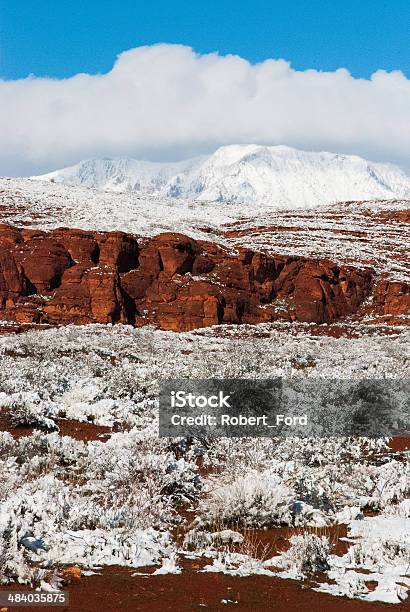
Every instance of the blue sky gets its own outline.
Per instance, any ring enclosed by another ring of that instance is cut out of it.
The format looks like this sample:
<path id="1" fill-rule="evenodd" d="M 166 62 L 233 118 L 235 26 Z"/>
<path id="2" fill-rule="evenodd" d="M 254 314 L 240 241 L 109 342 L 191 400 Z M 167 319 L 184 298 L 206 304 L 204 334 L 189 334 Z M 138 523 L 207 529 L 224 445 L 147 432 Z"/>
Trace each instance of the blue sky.
<path id="1" fill-rule="evenodd" d="M 373 161 L 394 162 L 410 170 L 410 0 L 305 0 L 257 0 L 155 1 L 143 2 L 127 0 L 0 0 L 0 175 L 36 175 L 94 157 L 124 156 L 155 161 L 174 161 L 215 151 L 219 146 L 238 143 L 281 144 L 307 150 L 359 155 Z"/>
<path id="2" fill-rule="evenodd" d="M 269 58 L 285 58 L 297 70 L 312 68 L 329 72 L 344 66 L 353 76 L 367 78 L 377 69 L 393 70 L 397 68 L 410 77 L 410 0 L 285 0 L 281 1 L 269 0 L 143 1 L 133 0 L 0 0 L 0 77 L 4 79 L 23 78 L 30 74 L 38 76 L 67 77 L 80 72 L 95 73 L 108 71 L 119 53 L 130 48 L 162 42 L 186 44 L 202 54 L 217 50 L 220 54 L 234 53 L 254 63 Z"/>

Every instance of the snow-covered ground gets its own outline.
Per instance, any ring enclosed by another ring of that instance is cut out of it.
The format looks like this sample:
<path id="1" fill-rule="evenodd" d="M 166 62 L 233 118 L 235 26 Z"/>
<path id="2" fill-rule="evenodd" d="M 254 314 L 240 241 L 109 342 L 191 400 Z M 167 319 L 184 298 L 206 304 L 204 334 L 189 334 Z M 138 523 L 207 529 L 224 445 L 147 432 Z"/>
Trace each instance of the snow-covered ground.
<path id="1" fill-rule="evenodd" d="M 225 222 L 235 221 L 243 215 L 243 206 L 217 206 L 213 203 L 194 202 L 150 195 L 140 195 L 133 193 L 116 193 L 83 187 L 72 187 L 60 184 L 21 178 L 0 178 L 0 218 L 2 222 L 45 229 L 64 226 L 79 228 L 87 230 L 110 231 L 120 230 L 145 236 L 149 236 L 168 231 L 177 231 L 197 238 L 206 239 L 210 236 L 200 229 L 207 227 L 218 229 Z"/>
<path id="2" fill-rule="evenodd" d="M 410 177 L 397 166 L 370 162 L 357 156 L 341 155 L 323 152 L 307 152 L 284 146 L 263 146 L 250 144 L 223 146 L 210 156 L 190 159 L 176 163 L 153 163 L 124 158 L 86 160 L 74 166 L 52 172 L 38 178 L 71 185 L 84 186 L 119 192 L 133 191 L 142 194 L 149 193 L 164 197 L 186 198 L 197 201 L 230 202 L 243 203 L 251 207 L 262 204 L 278 208 L 311 208 L 318 205 L 347 200 L 410 198 Z"/>
<path id="3" fill-rule="evenodd" d="M 227 239 L 227 243 L 273 254 L 296 255 L 327 258 L 336 263 L 371 267 L 379 273 L 387 273 L 390 278 L 410 281 L 410 263 L 408 255 L 408 245 L 410 241 L 410 228 L 408 222 L 400 222 L 398 211 L 410 209 L 409 201 L 397 201 L 347 202 L 308 211 L 288 211 L 278 212 L 268 211 L 223 227 L 224 231 L 232 230 L 237 234 Z"/>
<path id="4" fill-rule="evenodd" d="M 161 232 L 176 231 L 203 240 L 213 240 L 232 249 L 239 245 L 262 251 L 322 258 L 327 257 L 336 262 L 361 266 L 368 265 L 380 273 L 387 272 L 391 278 L 410 280 L 410 270 L 407 251 L 410 238 L 409 223 L 400 222 L 395 213 L 409 208 L 409 201 L 397 200 L 343 203 L 317 207 L 308 211 L 280 211 L 260 202 L 249 210 L 249 205 L 196 201 L 130 193 L 115 193 L 83 187 L 71 187 L 61 184 L 26 179 L 2 178 L 0 182 L 0 221 L 18 226 L 26 226 L 43 229 L 49 229 L 62 226 L 101 231 L 121 230 L 143 236 L 152 236 Z M 235 230 L 236 235 L 228 237 L 227 230 Z"/>
<path id="5" fill-rule="evenodd" d="M 212 559 L 205 571 L 221 571 L 244 575 L 259 573 L 305 579 L 319 569 L 329 576 L 315 586 L 333 594 L 392 602 L 403 600 L 410 585 L 408 578 L 410 518 L 408 465 L 405 455 L 389 455 L 384 440 L 352 439 L 294 439 L 227 439 L 196 441 L 191 445 L 158 437 L 158 383 L 161 378 L 253 377 L 409 378 L 409 331 L 398 327 L 396 335 L 385 335 L 376 327 L 357 327 L 355 337 L 313 336 L 307 326 L 278 325 L 243 326 L 238 339 L 238 328 L 225 326 L 181 334 L 126 326 L 74 326 L 0 337 L 0 409 L 16 423 L 34 425 L 40 430 L 16 440 L 7 432 L 0 433 L 0 582 L 18 580 L 59 586 L 59 566 L 76 563 L 87 569 L 113 564 L 135 567 L 158 565 L 160 572 L 181 571 L 177 558 L 184 554 Z M 336 523 L 347 523 L 350 548 L 345 556 L 333 554 L 330 538 L 324 535 L 291 539 L 289 552 L 272 559 L 260 559 L 246 542 L 234 550 L 224 529 L 235 525 L 237 530 L 279 526 L 331 528 Z M 92 442 L 79 441 L 53 431 L 64 418 L 100 425 L 116 426 L 117 432 Z M 182 503 L 192 506 L 194 520 L 184 546 L 172 539 L 171 528 L 182 521 L 177 509 Z M 365 581 L 376 583 L 376 590 L 369 589 Z"/>
<path id="6" fill-rule="evenodd" d="M 393 513 L 393 516 L 376 516 L 352 521 L 349 527 L 348 535 L 352 545 L 343 557 L 329 556 L 329 564 L 331 568 L 327 575 L 335 582 L 322 584 L 317 590 L 341 596 L 358 597 L 367 601 L 383 601 L 387 603 L 398 603 L 407 598 L 407 591 L 410 586 L 410 544 L 409 505 L 408 499 L 395 506 L 388 508 L 387 514 Z M 370 590 L 366 584 L 373 583 L 376 587 Z"/>

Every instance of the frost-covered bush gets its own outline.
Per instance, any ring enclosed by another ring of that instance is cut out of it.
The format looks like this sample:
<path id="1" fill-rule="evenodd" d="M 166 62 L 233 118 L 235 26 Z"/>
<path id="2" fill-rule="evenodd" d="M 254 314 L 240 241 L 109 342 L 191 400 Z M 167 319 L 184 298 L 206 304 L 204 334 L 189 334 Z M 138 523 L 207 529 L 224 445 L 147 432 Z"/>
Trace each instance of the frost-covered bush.
<path id="1" fill-rule="evenodd" d="M 12 449 L 14 445 L 14 441 L 13 437 L 9 432 L 5 431 L 0 431 L 0 458 L 4 456 Z"/>
<path id="2" fill-rule="evenodd" d="M 206 496 L 200 501 L 199 512 L 202 521 L 206 523 L 236 524 L 258 527 L 285 524 L 291 524 L 292 518 L 292 504 L 294 496 L 293 491 L 282 482 L 279 477 L 273 474 L 253 472 L 224 485 L 220 483 L 209 484 Z"/>
<path id="3" fill-rule="evenodd" d="M 85 443 L 66 436 L 61 436 L 55 432 L 48 434 L 35 430 L 31 436 L 22 437 L 14 443 L 10 455 L 18 465 L 21 477 L 27 479 L 33 479 L 45 474 L 50 473 L 66 480 L 82 476 L 88 461 L 88 451 Z"/>
<path id="4" fill-rule="evenodd" d="M 408 497 L 400 502 L 401 503 L 390 505 L 386 505 L 383 510 L 384 514 L 389 515 L 398 516 L 402 518 L 410 519 L 410 497 Z"/>
<path id="5" fill-rule="evenodd" d="M 5 585 L 15 581 L 30 583 L 37 582 L 36 578 L 40 577 L 36 568 L 31 567 L 23 548 L 19 547 L 17 534 L 13 525 L 9 524 L 4 526 L 0 531 L 0 585 Z M 42 578 L 46 572 L 43 572 Z"/>
<path id="6" fill-rule="evenodd" d="M 410 564 L 410 542 L 400 541 L 394 538 L 388 539 L 382 537 L 375 541 L 363 541 L 353 545 L 349 550 L 348 557 L 351 564 L 357 566 L 371 566 L 377 568 L 386 564 L 395 565 L 400 563 L 406 566 Z"/>
<path id="7" fill-rule="evenodd" d="M 374 489 L 374 470 L 372 466 L 360 463 L 348 462 L 315 467 L 295 465 L 293 469 L 288 471 L 286 481 L 293 486 L 298 500 L 302 500 L 315 508 L 320 509 L 332 515 L 347 505 L 355 505 L 359 499 L 363 503 Z"/>
<path id="8" fill-rule="evenodd" d="M 212 441 L 204 456 L 204 464 L 216 469 L 219 474 L 211 479 L 214 487 L 223 487 L 248 473 L 269 473 L 279 478 L 281 482 L 294 492 L 295 509 L 302 506 L 326 514 L 329 521 L 316 522 L 305 513 L 295 515 L 295 525 L 327 524 L 337 519 L 337 514 L 347 506 L 380 510 L 394 503 L 398 503 L 409 495 L 409 480 L 408 464 L 387 456 L 381 466 L 378 457 L 387 452 L 386 439 L 344 438 L 314 439 L 293 438 L 291 443 L 286 439 L 228 439 L 224 438 Z"/>
<path id="9" fill-rule="evenodd" d="M 44 569 L 33 563 L 31 551 L 22 544 L 24 537 L 27 533 L 21 521 L 10 515 L 3 512 L 0 516 L 0 584 L 5 585 L 16 581 L 27 584 L 38 585 L 45 580 L 55 580 L 55 571 L 48 569 Z"/>
<path id="10" fill-rule="evenodd" d="M 48 434 L 36 431 L 31 435 L 14 441 L 9 434 L 0 436 L 0 523 L 1 563 L 0 574 L 4 581 L 23 580 L 34 585 L 48 578 L 42 564 L 80 563 L 85 565 L 99 562 L 129 564 L 135 566 L 158 562 L 160 553 L 167 554 L 167 530 L 179 520 L 175 508 L 181 502 L 195 499 L 200 492 L 201 484 L 197 467 L 186 452 L 186 457 L 176 458 L 166 439 L 160 439 L 151 431 L 133 429 L 127 432 L 114 434 L 107 442 L 83 442 L 60 436 L 56 433 Z M 45 543 L 40 552 L 26 549 L 30 539 Z"/>
<path id="11" fill-rule="evenodd" d="M 393 459 L 387 462 L 378 469 L 375 480 L 375 485 L 369 503 L 374 509 L 379 510 L 383 509 L 387 506 L 393 504 L 397 504 L 410 497 L 410 463 L 408 460 L 404 463 Z"/>
<path id="12" fill-rule="evenodd" d="M 0 401 L 4 408 L 8 409 L 11 424 L 15 427 L 21 426 L 26 427 L 31 427 L 48 430 L 58 430 L 56 423 L 51 417 L 56 415 L 57 411 L 55 406 L 49 402 L 44 402 L 36 392 L 20 392 L 8 396 L 4 394 L 0 394 Z"/>
<path id="13" fill-rule="evenodd" d="M 319 536 L 313 533 L 302 534 L 290 537 L 290 547 L 282 556 L 283 567 L 288 568 L 297 575 L 312 574 L 319 571 L 324 571 L 329 569 L 330 542 L 328 536 Z"/>

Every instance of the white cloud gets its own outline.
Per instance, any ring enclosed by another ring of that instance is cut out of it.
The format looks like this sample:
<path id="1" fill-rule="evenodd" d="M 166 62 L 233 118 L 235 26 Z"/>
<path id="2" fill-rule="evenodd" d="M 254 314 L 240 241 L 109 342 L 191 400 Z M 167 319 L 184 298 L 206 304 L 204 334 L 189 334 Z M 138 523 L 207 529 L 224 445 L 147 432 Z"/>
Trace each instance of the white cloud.
<path id="1" fill-rule="evenodd" d="M 267 144 L 285 144 L 307 149 L 356 153 L 374 160 L 391 161 L 410 167 L 410 82 L 400 71 L 389 73 L 378 71 L 368 80 L 353 78 L 345 69 L 324 73 L 313 70 L 296 71 L 284 60 L 267 60 L 255 66 L 238 56 L 198 55 L 190 47 L 160 44 L 130 50 L 121 54 L 110 72 L 100 75 L 78 74 L 71 78 L 58 80 L 32 77 L 17 81 L 0 81 L 0 174 L 27 174 L 54 169 L 93 156 L 127 155 L 147 159 L 175 159 L 212 151 L 221 144 L 252 142 Z"/>

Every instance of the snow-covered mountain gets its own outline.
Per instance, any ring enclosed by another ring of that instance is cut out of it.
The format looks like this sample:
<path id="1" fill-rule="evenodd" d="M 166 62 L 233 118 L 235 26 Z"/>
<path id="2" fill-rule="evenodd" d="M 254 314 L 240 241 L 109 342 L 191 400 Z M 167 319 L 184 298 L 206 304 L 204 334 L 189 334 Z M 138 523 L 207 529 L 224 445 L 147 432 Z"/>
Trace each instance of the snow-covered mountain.
<path id="1" fill-rule="evenodd" d="M 370 162 L 357 156 L 342 155 L 325 152 L 306 152 L 284 146 L 232 145 L 222 147 L 210 156 L 198 157 L 175 163 L 160 163 L 139 161 L 128 158 L 110 158 L 85 160 L 76 165 L 34 178 L 72 185 L 77 185 L 118 192 L 130 191 L 203 201 L 230 202 L 249 204 L 262 204 L 279 208 L 310 208 L 319 204 L 349 200 L 410 198 L 410 176 L 397 166 Z"/>

